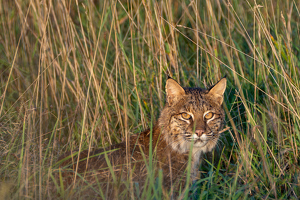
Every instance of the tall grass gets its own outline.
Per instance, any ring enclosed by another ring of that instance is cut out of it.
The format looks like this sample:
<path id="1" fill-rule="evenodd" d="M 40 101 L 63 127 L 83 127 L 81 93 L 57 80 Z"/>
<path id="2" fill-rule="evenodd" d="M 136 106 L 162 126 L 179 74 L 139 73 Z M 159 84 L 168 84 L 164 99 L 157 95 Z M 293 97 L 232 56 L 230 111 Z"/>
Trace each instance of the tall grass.
<path id="1" fill-rule="evenodd" d="M 299 0 L 269 0 L 224 1 L 176 0 L 157 1 L 135 0 L 102 0 L 96 1 L 84 0 L 14 1 L 0 0 L 0 194 L 3 198 L 22 199 L 32 198 L 37 199 L 53 198 L 57 195 L 63 198 L 63 194 L 53 194 L 50 186 L 57 171 L 56 163 L 59 155 L 73 149 L 86 149 L 105 146 L 122 141 L 132 134 L 140 132 L 153 124 L 165 102 L 164 84 L 168 74 L 185 86 L 207 87 L 225 75 L 229 78 L 225 97 L 226 124 L 231 128 L 229 132 L 224 133 L 216 151 L 205 157 L 200 169 L 202 173 L 201 178 L 191 189 L 191 197 L 197 199 L 295 199 L 300 198 L 300 97 L 300 13 Z M 152 199 L 145 192 L 144 198 Z M 158 187 L 157 196 L 161 194 Z"/>

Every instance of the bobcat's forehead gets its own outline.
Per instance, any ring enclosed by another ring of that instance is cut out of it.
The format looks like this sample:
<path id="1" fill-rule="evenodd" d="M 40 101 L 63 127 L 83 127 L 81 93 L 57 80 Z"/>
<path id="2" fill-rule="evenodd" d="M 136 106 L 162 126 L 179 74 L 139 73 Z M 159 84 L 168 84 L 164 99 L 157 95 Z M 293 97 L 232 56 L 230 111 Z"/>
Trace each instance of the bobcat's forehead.
<path id="1" fill-rule="evenodd" d="M 215 108 L 215 106 L 211 103 L 209 98 L 207 98 L 207 90 L 204 90 L 200 88 L 184 88 L 187 95 L 184 103 L 179 111 L 180 112 L 202 113 L 203 113 L 208 110 L 214 110 Z"/>

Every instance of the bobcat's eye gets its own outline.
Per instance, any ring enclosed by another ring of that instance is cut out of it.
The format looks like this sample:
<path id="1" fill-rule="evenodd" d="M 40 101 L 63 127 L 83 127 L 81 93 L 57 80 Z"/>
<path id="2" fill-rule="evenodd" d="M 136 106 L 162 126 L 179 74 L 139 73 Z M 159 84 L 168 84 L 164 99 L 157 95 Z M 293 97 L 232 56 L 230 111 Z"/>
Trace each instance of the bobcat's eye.
<path id="1" fill-rule="evenodd" d="M 214 115 L 214 113 L 210 112 L 209 112 L 205 114 L 204 117 L 204 118 L 208 120 L 209 119 L 211 119 Z"/>
<path id="2" fill-rule="evenodd" d="M 191 118 L 191 115 L 187 113 L 182 113 L 181 116 L 182 118 L 187 120 Z"/>

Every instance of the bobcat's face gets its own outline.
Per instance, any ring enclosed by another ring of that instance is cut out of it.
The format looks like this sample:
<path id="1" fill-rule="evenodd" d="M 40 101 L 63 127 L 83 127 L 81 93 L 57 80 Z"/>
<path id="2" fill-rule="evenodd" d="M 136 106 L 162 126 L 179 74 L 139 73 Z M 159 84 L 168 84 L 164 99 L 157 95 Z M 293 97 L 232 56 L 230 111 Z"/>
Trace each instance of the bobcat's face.
<path id="1" fill-rule="evenodd" d="M 177 83 L 173 79 L 169 80 L 172 81 L 168 86 L 168 81 L 166 87 L 168 104 L 162 112 L 160 119 L 160 126 L 165 139 L 172 148 L 182 153 L 188 151 L 192 145 L 194 149 L 200 150 L 203 152 L 211 151 L 216 145 L 219 136 L 219 132 L 223 126 L 224 116 L 224 112 L 222 107 L 223 95 L 226 84 L 226 79 L 223 79 L 210 90 L 203 90 L 199 88 L 183 88 Z"/>
<path id="2" fill-rule="evenodd" d="M 206 99 L 205 94 L 201 94 L 201 90 L 194 89 L 191 94 L 186 97 L 183 101 L 183 105 L 178 104 L 173 107 L 175 113 L 170 117 L 169 132 L 168 137 L 172 138 L 171 146 L 175 149 L 183 148 L 182 151 L 186 150 L 190 147 L 192 142 L 194 148 L 203 148 L 203 152 L 211 151 L 214 147 L 219 137 L 218 133 L 222 127 L 223 122 L 224 118 L 224 113 L 220 106 L 215 105 L 210 103 L 209 99 Z M 186 90 L 186 93 L 191 92 L 191 91 Z"/>

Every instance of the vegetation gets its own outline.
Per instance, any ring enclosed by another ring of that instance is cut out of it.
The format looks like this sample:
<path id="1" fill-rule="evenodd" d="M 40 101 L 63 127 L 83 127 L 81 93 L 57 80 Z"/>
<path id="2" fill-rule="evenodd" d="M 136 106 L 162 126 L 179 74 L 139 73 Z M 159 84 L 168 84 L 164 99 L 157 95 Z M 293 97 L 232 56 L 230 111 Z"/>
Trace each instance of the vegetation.
<path id="1" fill-rule="evenodd" d="M 85 0 L 14 1 L 0 0 L 0 186 L 0 196 L 13 199 L 27 199 L 68 198 L 64 188 L 56 183 L 57 194 L 52 193 L 54 178 L 58 172 L 57 157 L 70 149 L 85 149 L 105 146 L 125 140 L 129 135 L 140 132 L 153 124 L 165 102 L 164 84 L 168 74 L 185 86 L 208 87 L 226 75 L 229 81 L 225 96 L 226 123 L 231 129 L 224 133 L 215 152 L 206 156 L 201 166 L 201 179 L 190 188 L 190 192 L 179 197 L 183 199 L 300 199 L 300 13 L 299 0 L 248 0 L 244 1 L 158 0 L 101 0 L 97 1 Z M 141 192 L 143 198 L 159 199 L 163 193 L 153 176 L 149 181 L 150 189 Z M 81 186 L 78 197 L 90 188 Z M 129 183 L 129 191 L 133 191 L 133 185 Z"/>

